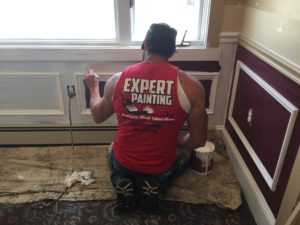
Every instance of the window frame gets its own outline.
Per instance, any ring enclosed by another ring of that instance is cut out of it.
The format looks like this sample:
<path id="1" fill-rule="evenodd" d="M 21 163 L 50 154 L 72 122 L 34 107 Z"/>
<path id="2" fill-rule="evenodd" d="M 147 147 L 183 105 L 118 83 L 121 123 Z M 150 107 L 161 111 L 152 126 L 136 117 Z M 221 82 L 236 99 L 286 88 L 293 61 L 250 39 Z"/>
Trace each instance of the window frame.
<path id="1" fill-rule="evenodd" d="M 116 40 L 107 40 L 81 39 L 75 40 L 47 39 L 42 39 L 38 40 L 34 39 L 21 39 L 17 40 L 13 39 L 0 39 L 0 49 L 5 48 L 34 48 L 32 49 L 41 48 L 82 48 L 86 47 L 95 49 L 96 48 L 106 48 L 110 46 L 114 48 L 123 47 L 140 47 L 142 41 L 135 41 L 131 40 L 132 38 L 133 25 L 132 20 L 132 10 L 130 5 L 132 0 L 125 1 L 123 0 L 114 0 L 115 9 L 116 9 L 115 15 L 116 27 Z M 202 14 L 199 19 L 200 40 L 198 41 L 188 41 L 192 44 L 188 47 L 197 48 L 207 48 L 207 41 L 209 21 L 210 12 L 211 0 L 203 0 L 202 9 Z M 204 13 L 208 16 L 203 16 Z"/>

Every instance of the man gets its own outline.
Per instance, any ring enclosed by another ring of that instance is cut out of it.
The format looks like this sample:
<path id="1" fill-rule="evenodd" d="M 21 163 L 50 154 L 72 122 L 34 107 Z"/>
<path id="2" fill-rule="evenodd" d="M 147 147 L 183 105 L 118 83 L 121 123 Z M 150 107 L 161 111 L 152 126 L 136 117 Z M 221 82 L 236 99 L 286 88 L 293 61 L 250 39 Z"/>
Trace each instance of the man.
<path id="1" fill-rule="evenodd" d="M 190 150 L 204 146 L 207 136 L 207 116 L 205 106 L 205 90 L 199 81 L 168 63 L 168 59 L 174 54 L 176 47 L 176 39 L 177 31 L 166 24 L 152 24 L 142 45 L 144 60 L 134 65 L 126 67 L 122 72 L 111 77 L 106 83 L 103 98 L 99 94 L 99 84 L 93 73 L 86 73 L 85 82 L 90 92 L 90 108 L 94 121 L 100 124 L 116 112 L 119 127 L 115 137 L 109 162 L 112 171 L 111 180 L 117 191 L 116 210 L 123 212 L 132 212 L 135 208 L 138 200 L 142 209 L 147 212 L 154 213 L 159 212 L 161 192 L 166 190 L 170 185 L 173 178 L 179 174 L 188 163 L 188 157 L 177 155 L 177 145 Z M 179 137 L 179 131 L 186 120 L 190 131 L 184 137 Z"/>

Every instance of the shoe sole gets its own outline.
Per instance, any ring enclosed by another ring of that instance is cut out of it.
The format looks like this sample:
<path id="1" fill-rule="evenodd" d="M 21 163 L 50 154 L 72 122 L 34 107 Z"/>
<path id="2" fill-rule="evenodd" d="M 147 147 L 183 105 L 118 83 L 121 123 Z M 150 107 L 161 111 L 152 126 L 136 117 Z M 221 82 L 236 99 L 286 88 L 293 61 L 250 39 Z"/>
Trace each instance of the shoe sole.
<path id="1" fill-rule="evenodd" d="M 142 181 L 142 184 L 140 189 L 141 191 L 141 206 L 142 210 L 148 213 L 154 214 L 158 214 L 160 211 L 160 186 L 158 181 L 154 179 L 146 179 Z"/>
<path id="2" fill-rule="evenodd" d="M 121 180 L 116 187 L 117 196 L 116 205 L 116 209 L 115 207 L 116 212 L 121 213 L 129 213 L 134 211 L 135 209 L 135 200 L 134 195 L 135 191 L 133 182 L 128 178 L 122 178 Z"/>

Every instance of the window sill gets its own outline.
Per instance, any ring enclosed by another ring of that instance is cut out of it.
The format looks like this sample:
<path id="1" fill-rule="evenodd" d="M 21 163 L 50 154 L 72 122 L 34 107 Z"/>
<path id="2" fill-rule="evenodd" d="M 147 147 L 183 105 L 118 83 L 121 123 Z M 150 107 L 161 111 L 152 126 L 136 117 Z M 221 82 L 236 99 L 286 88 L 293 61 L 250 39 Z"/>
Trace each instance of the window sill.
<path id="1" fill-rule="evenodd" d="M 142 57 L 142 52 L 139 46 L 93 46 L 91 45 L 87 46 L 75 45 L 0 45 L 0 61 L 140 61 Z M 219 48 L 206 48 L 199 46 L 192 46 L 188 47 L 178 47 L 176 52 L 170 60 L 177 61 L 186 61 L 219 60 L 220 56 L 220 52 Z"/>

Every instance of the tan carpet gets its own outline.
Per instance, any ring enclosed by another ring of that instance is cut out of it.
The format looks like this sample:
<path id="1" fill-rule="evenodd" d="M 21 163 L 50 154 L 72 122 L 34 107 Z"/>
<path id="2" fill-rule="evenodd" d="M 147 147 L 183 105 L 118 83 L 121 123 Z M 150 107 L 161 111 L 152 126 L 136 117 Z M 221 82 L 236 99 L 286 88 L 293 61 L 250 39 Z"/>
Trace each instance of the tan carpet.
<path id="1" fill-rule="evenodd" d="M 75 201 L 82 200 L 104 200 L 115 199 L 116 195 L 110 181 L 110 172 L 108 167 L 106 157 L 109 146 L 76 146 L 73 154 L 72 148 L 68 146 L 61 147 L 31 147 L 9 148 L 0 148 L 0 203 L 18 203 L 33 202 L 46 199 L 56 199 L 64 189 L 63 183 L 66 175 L 71 174 L 73 161 L 75 171 L 92 170 L 94 171 L 96 182 L 87 186 L 82 185 L 78 183 L 71 187 L 61 200 Z M 173 185 L 168 192 L 163 198 L 169 200 L 179 201 L 191 203 L 214 203 L 220 206 L 235 209 L 241 204 L 241 194 L 240 187 L 224 150 L 219 150 L 217 147 L 214 156 L 214 166 L 212 172 L 206 176 L 200 175 L 189 168 L 179 177 L 175 179 Z"/>

